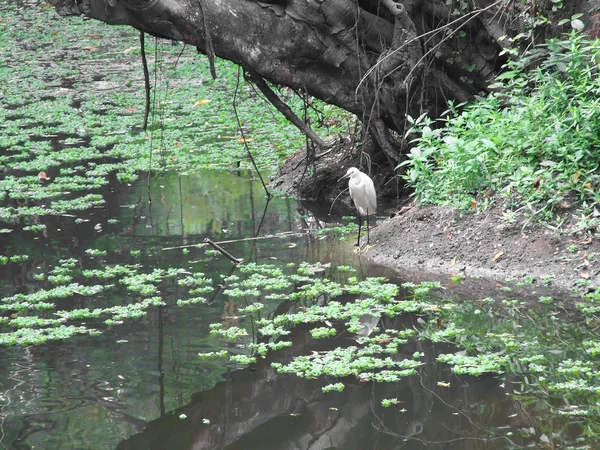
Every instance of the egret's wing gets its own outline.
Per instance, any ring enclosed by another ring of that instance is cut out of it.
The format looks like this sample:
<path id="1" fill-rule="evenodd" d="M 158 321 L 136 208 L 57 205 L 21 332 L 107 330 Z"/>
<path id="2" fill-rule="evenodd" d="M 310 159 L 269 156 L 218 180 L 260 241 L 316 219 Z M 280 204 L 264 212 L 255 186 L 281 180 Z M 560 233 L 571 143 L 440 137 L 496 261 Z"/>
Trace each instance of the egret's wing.
<path id="1" fill-rule="evenodd" d="M 376 212 L 377 204 L 376 193 L 373 182 L 370 178 L 367 178 L 364 183 L 367 202 L 368 208 L 368 214 L 372 214 Z"/>

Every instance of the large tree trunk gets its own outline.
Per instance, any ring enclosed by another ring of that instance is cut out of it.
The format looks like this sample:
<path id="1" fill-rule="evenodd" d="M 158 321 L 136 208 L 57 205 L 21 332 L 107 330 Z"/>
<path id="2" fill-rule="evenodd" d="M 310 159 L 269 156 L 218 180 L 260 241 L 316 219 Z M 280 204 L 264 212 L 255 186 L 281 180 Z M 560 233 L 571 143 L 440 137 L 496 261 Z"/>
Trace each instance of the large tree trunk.
<path id="1" fill-rule="evenodd" d="M 82 14 L 110 24 L 127 24 L 154 35 L 189 43 L 210 56 L 215 55 L 238 63 L 255 77 L 259 76 L 273 83 L 305 91 L 311 95 L 355 113 L 371 132 L 390 163 L 400 159 L 398 136 L 404 136 L 406 113 L 415 116 L 425 112 L 436 118 L 446 108 L 448 100 L 466 101 L 478 92 L 482 91 L 501 65 L 500 51 L 511 44 L 509 39 L 498 40 L 503 35 L 510 35 L 526 29 L 520 14 L 534 16 L 541 13 L 540 5 L 552 2 L 541 0 L 529 4 L 510 0 L 472 0 L 470 5 L 463 1 L 427 0 L 234 0 L 53 0 L 60 14 Z M 563 14 L 571 13 L 574 7 L 564 7 Z"/>

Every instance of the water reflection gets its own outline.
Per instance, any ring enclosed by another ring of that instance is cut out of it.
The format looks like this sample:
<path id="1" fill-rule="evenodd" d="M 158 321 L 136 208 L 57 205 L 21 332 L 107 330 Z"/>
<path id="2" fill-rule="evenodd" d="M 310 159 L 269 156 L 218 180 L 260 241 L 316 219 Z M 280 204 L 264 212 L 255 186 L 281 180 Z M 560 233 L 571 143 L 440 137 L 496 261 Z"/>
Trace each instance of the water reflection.
<path id="1" fill-rule="evenodd" d="M 210 323 L 231 319 L 237 307 L 234 302 L 223 302 L 222 298 L 201 307 L 178 308 L 175 303 L 182 293 L 179 285 L 168 285 L 161 294 L 168 306 L 150 309 L 145 318 L 109 328 L 101 322 L 89 321 L 86 325 L 98 328 L 103 334 L 97 337 L 75 339 L 26 348 L 3 348 L 0 352 L 0 382 L 2 389 L 0 444 L 10 448 L 114 448 L 119 441 L 144 429 L 146 423 L 185 406 L 193 394 L 212 388 L 229 368 L 224 363 L 200 361 L 197 353 L 219 350 L 221 343 L 208 335 Z M 44 285 L 34 275 L 45 273 L 62 259 L 75 258 L 81 270 L 117 264 L 140 264 L 147 269 L 177 267 L 204 272 L 216 281 L 231 271 L 232 263 L 220 255 L 207 255 L 204 248 L 196 247 L 207 237 L 222 244 L 232 254 L 247 261 L 288 263 L 303 261 L 350 265 L 358 260 L 351 247 L 306 233 L 305 225 L 320 226 L 320 221 L 307 218 L 308 212 L 302 209 L 303 219 L 298 213 L 299 206 L 290 198 L 274 198 L 267 204 L 263 189 L 247 173 L 235 174 L 207 171 L 191 177 L 167 176 L 141 180 L 129 187 L 113 183 L 99 190 L 106 202 L 104 206 L 73 216 L 45 216 L 36 221 L 45 226 L 42 235 L 20 230 L 0 237 L 4 254 L 26 254 L 31 257 L 25 262 L 0 266 L 0 295 L 9 296 L 16 292 L 32 292 Z M 122 297 L 112 297 L 63 301 L 59 308 L 98 307 L 132 301 Z M 91 256 L 85 252 L 91 248 L 107 251 L 105 256 Z M 249 239 L 258 233 L 270 239 Z"/>
<path id="2" fill-rule="evenodd" d="M 428 369 L 399 383 L 365 384 L 349 380 L 343 393 L 323 393 L 321 388 L 331 381 L 326 379 L 308 380 L 285 374 L 277 374 L 270 366 L 272 361 L 285 362 L 298 355 L 323 350 L 324 344 L 316 345 L 306 328 L 298 327 L 293 334 L 294 347 L 277 353 L 267 360 L 262 360 L 248 369 L 226 373 L 223 381 L 210 390 L 194 394 L 190 403 L 150 423 L 143 431 L 120 443 L 117 449 L 126 450 L 174 448 L 180 449 L 273 450 L 352 450 L 406 448 L 480 449 L 505 448 L 514 441 L 501 430 L 515 424 L 505 412 L 519 412 L 520 405 L 508 398 L 495 377 L 480 380 L 475 390 L 467 381 L 450 375 L 449 370 L 436 367 L 430 343 L 414 342 L 402 350 L 408 353 L 425 350 L 429 356 Z M 398 398 L 401 406 L 394 408 L 383 408 L 380 401 L 385 398 Z M 392 321 L 386 320 L 387 327 L 404 328 L 409 317 Z M 440 390 L 438 383 L 450 379 L 456 387 Z"/>
<path id="3" fill-rule="evenodd" d="M 418 373 L 395 383 L 373 383 L 344 378 L 345 392 L 322 393 L 322 387 L 338 380 L 328 379 L 307 380 L 276 373 L 269 364 L 339 346 L 356 345 L 355 336 L 346 332 L 329 341 L 314 340 L 304 326 L 293 330 L 293 347 L 278 351 L 248 368 L 222 360 L 199 359 L 198 354 L 226 350 L 239 355 L 247 351 L 246 341 L 234 344 L 209 334 L 212 322 L 254 331 L 253 323 L 239 311 L 243 302 L 222 294 L 223 277 L 238 269 L 230 260 L 202 245 L 205 237 L 219 243 L 227 252 L 247 262 L 272 263 L 282 266 L 301 261 L 358 267 L 357 277 L 393 275 L 369 265 L 353 251 L 352 244 L 318 235 L 315 231 L 327 227 L 334 213 L 328 205 L 315 212 L 287 197 L 267 200 L 260 185 L 247 174 L 205 171 L 185 178 L 173 175 L 141 179 L 130 187 L 114 182 L 98 190 L 107 202 L 78 216 L 39 216 L 37 223 L 46 225 L 41 234 L 23 230 L 0 236 L 4 254 L 28 254 L 30 259 L 0 266 L 0 295 L 33 292 L 49 284 L 35 276 L 53 269 L 60 259 L 75 258 L 78 271 L 128 264 L 137 265 L 143 273 L 172 268 L 205 273 L 216 289 L 204 305 L 179 307 L 176 302 L 189 292 L 176 282 L 162 284 L 160 294 L 167 305 L 150 308 L 146 317 L 109 328 L 101 319 L 87 319 L 84 324 L 103 333 L 97 337 L 81 337 L 24 348 L 4 347 L 0 350 L 0 445 L 6 448 L 83 449 L 265 449 L 451 449 L 538 448 L 546 443 L 552 449 L 576 442 L 594 442 L 595 437 L 580 438 L 586 426 L 596 423 L 556 418 L 556 407 L 566 411 L 571 399 L 544 397 L 531 380 L 519 375 L 519 368 L 502 376 L 458 377 L 436 360 L 438 355 L 457 352 L 448 344 L 412 339 L 393 358 L 409 358 L 416 353 L 422 354 Z M 544 352 L 562 360 L 574 356 L 587 326 L 569 315 L 559 322 L 551 320 L 557 312 L 545 312 L 534 302 L 524 316 L 516 314 L 524 307 L 517 300 L 508 319 L 498 311 L 482 315 L 477 302 L 461 310 L 461 328 L 481 321 L 481 328 L 504 336 L 504 327 L 530 333 L 521 335 L 540 342 L 549 339 Z M 139 295 L 117 288 L 106 295 L 60 299 L 56 309 L 100 308 L 138 302 Z M 394 319 L 383 316 L 378 324 L 381 329 L 426 328 L 422 317 L 406 314 Z M 266 315 L 284 314 L 292 305 L 290 301 L 263 299 Z M 386 409 L 383 399 L 398 399 L 398 403 Z M 376 325 L 364 319 L 365 335 Z M 104 250 L 106 254 L 89 255 L 89 249 Z M 554 336 L 560 336 L 563 349 L 556 346 Z M 11 311 L 13 317 L 27 314 Z"/>

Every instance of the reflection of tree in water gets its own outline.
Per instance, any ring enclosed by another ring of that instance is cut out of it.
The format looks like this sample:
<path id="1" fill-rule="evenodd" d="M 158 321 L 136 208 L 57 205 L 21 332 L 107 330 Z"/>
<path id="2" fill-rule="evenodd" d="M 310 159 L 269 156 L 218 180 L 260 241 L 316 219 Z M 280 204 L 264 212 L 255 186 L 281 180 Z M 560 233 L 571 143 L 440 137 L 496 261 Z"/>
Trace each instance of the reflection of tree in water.
<path id="1" fill-rule="evenodd" d="M 271 362 L 286 362 L 298 355 L 327 349 L 333 345 L 354 345 L 355 341 L 343 335 L 334 342 L 314 341 L 304 325 L 292 332 L 293 348 L 276 352 L 247 369 L 227 373 L 224 381 L 208 391 L 196 394 L 188 405 L 149 423 L 144 431 L 121 443 L 118 448 L 122 450 L 178 448 L 244 450 L 316 450 L 335 449 L 354 450 L 404 448 L 476 449 L 503 448 L 510 443 L 501 427 L 515 426 L 508 417 L 519 409 L 520 405 L 511 400 L 500 386 L 501 381 L 494 377 L 479 379 L 464 379 L 451 375 L 449 369 L 441 367 L 434 361 L 440 350 L 427 341 L 410 341 L 396 358 L 405 358 L 417 351 L 426 353 L 418 374 L 396 383 L 366 383 L 345 379 L 346 388 L 342 393 L 332 392 L 324 394 L 321 387 L 330 383 L 331 379 L 306 380 L 287 374 L 279 374 L 270 366 Z M 392 320 L 385 318 L 380 326 L 398 328 L 410 325 L 411 317 L 407 316 Z M 397 398 L 400 404 L 389 408 L 382 407 L 381 399 Z M 437 382 L 450 382 L 450 387 L 440 387 Z M 186 419 L 179 419 L 180 414 L 185 414 Z M 202 423 L 207 418 L 211 424 Z"/>

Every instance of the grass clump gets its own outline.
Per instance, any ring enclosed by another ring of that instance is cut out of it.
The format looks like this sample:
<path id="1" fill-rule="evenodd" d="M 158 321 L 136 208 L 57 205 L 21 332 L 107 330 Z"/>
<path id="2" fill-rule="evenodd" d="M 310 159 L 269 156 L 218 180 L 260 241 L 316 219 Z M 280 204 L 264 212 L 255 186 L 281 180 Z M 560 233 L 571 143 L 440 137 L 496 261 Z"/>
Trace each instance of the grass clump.
<path id="1" fill-rule="evenodd" d="M 587 229 L 598 228 L 598 221 L 593 215 L 593 205 L 600 201 L 600 173 L 597 168 L 600 157 L 600 68 L 597 63 L 600 53 L 600 40 L 591 40 L 574 32 L 561 39 L 550 40 L 507 64 L 506 69 L 492 86 L 496 91 L 463 108 L 452 104 L 440 128 L 424 115 L 413 121 L 411 131 L 419 135 L 406 161 L 399 166 L 408 166 L 404 177 L 414 189 L 414 195 L 423 203 L 452 205 L 463 210 L 485 209 L 497 199 L 504 199 L 505 216 L 513 220 L 523 219 Z M 576 211 L 570 217 L 566 211 Z"/>

